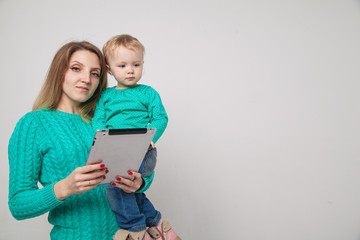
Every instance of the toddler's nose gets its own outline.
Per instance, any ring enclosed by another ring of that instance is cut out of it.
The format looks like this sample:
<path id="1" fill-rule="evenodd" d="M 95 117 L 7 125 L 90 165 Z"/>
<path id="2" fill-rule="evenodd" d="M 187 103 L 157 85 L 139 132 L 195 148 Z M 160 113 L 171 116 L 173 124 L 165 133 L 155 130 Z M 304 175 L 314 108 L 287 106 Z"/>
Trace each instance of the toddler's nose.
<path id="1" fill-rule="evenodd" d="M 133 73 L 134 71 L 133 72 L 133 68 L 134 67 L 130 66 L 128 71 L 129 73 Z"/>

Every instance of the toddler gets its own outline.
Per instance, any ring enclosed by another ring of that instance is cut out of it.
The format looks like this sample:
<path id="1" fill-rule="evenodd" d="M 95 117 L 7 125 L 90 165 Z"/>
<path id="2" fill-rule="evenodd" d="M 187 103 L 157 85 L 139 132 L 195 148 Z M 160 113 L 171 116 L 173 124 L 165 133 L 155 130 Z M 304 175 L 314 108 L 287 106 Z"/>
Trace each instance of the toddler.
<path id="1" fill-rule="evenodd" d="M 164 132 L 168 122 L 167 114 L 162 104 L 160 96 L 152 87 L 144 85 L 138 83 L 142 76 L 145 49 L 141 43 L 135 38 L 126 34 L 113 37 L 107 41 L 103 48 L 103 52 L 105 56 L 107 65 L 108 71 L 117 81 L 117 86 L 104 90 L 97 104 L 94 116 L 92 122 L 94 129 L 139 128 L 156 128 L 157 130 L 150 146 L 140 167 L 139 171 L 144 177 L 148 176 L 153 172 L 156 163 L 157 151 L 154 144 Z M 117 221 L 121 229 L 115 234 L 114 239 L 149 239 L 145 228 L 149 227 L 148 232 L 153 238 L 164 239 L 180 239 L 171 228 L 167 221 L 161 221 L 161 213 L 155 209 L 153 205 L 144 193 L 126 193 L 122 190 L 107 183 L 106 188 L 106 194 L 110 205 L 116 216 Z"/>

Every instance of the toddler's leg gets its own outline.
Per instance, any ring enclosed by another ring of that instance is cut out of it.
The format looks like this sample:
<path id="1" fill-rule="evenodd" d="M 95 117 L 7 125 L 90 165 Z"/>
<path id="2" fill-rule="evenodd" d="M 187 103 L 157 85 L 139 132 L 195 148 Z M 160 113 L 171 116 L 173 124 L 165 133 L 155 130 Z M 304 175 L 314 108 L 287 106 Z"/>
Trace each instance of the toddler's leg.
<path id="1" fill-rule="evenodd" d="M 140 212 L 136 199 L 135 194 L 133 193 L 129 194 L 118 188 L 111 185 L 112 184 L 106 184 L 106 193 L 108 201 L 112 210 L 114 211 L 118 225 L 122 228 L 131 231 L 140 231 L 146 229 L 146 225 L 145 220 L 146 220 L 145 215 Z"/>
<path id="2" fill-rule="evenodd" d="M 127 230 L 123 229 L 119 229 L 115 234 L 113 237 L 113 240 L 153 240 L 153 239 L 146 231 L 146 230 L 135 232 L 131 232 Z"/>
<path id="3" fill-rule="evenodd" d="M 155 209 L 153 205 L 144 193 L 136 193 L 135 195 L 139 210 L 145 217 L 146 225 L 149 227 L 156 226 L 161 218 L 161 213 Z"/>
<path id="4" fill-rule="evenodd" d="M 156 147 L 154 148 L 150 145 L 146 154 L 139 169 L 139 173 L 141 173 L 143 177 L 146 177 L 150 175 L 154 170 L 156 165 L 157 159 L 157 151 Z"/>
<path id="5" fill-rule="evenodd" d="M 157 226 L 152 227 L 147 230 L 147 231 L 152 238 L 160 240 L 160 239 L 165 240 L 181 240 L 181 239 L 172 228 L 169 222 L 165 220 L 163 222 L 161 219 L 157 225 Z"/>

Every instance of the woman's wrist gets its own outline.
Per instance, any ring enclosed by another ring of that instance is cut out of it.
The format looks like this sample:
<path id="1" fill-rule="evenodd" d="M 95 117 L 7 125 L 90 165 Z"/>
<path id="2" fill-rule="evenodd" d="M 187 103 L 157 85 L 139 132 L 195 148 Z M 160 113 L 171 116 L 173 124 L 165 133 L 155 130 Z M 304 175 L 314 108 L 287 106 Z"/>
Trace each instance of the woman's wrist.
<path id="1" fill-rule="evenodd" d="M 144 185 L 141 189 L 140 187 L 138 191 L 137 189 L 137 193 L 142 193 L 146 191 L 150 186 L 153 180 L 154 176 L 154 170 L 150 175 L 146 177 L 142 177 L 142 180 Z"/>
<path id="2" fill-rule="evenodd" d="M 60 181 L 56 183 L 55 183 L 53 188 L 55 196 L 59 201 L 62 201 L 66 199 L 69 195 L 69 193 L 68 195 L 66 189 L 64 185 L 64 180 L 62 180 Z"/>
<path id="3" fill-rule="evenodd" d="M 145 185 L 145 181 L 143 177 L 141 177 L 142 182 L 141 185 L 137 190 L 138 191 L 142 189 Z"/>

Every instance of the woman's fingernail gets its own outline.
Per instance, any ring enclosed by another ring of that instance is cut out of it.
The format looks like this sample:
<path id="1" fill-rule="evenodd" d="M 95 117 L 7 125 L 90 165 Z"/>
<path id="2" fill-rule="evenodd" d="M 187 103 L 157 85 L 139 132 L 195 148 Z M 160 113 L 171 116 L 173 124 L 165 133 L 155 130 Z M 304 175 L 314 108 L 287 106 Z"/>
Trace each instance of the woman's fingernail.
<path id="1" fill-rule="evenodd" d="M 121 178 L 119 177 L 115 178 L 119 181 L 121 181 Z"/>
<path id="2" fill-rule="evenodd" d="M 111 184 L 112 186 L 116 186 L 116 183 L 112 182 Z"/>
<path id="3" fill-rule="evenodd" d="M 105 166 L 105 164 L 100 164 L 100 168 L 104 168 Z"/>
<path id="4" fill-rule="evenodd" d="M 106 176 L 103 176 L 103 179 L 106 179 Z"/>
<path id="5" fill-rule="evenodd" d="M 133 172 L 129 171 L 128 172 L 129 175 L 133 175 Z"/>
<path id="6" fill-rule="evenodd" d="M 109 171 L 107 168 L 105 171 L 106 175 Z"/>

